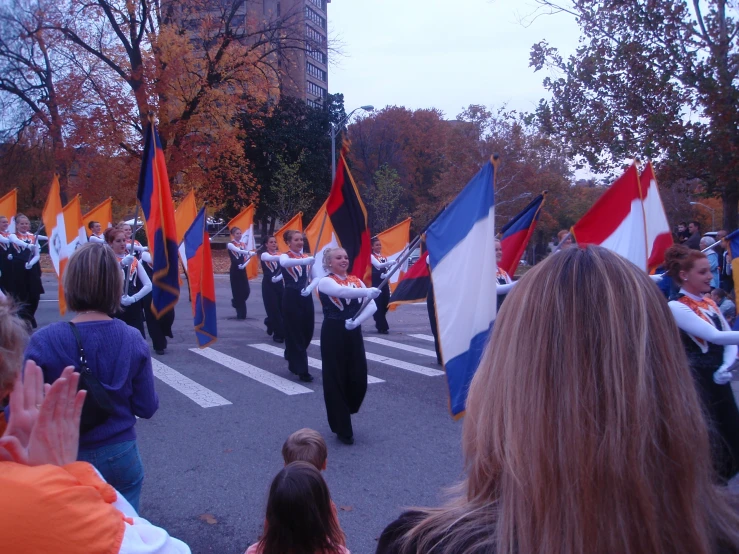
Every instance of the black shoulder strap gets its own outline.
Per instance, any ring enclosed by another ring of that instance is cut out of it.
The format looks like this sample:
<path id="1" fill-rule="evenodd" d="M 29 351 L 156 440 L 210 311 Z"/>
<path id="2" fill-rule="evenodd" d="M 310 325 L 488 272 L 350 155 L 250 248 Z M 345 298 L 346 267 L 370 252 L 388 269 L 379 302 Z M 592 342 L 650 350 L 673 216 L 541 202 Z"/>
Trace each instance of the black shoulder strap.
<path id="1" fill-rule="evenodd" d="M 89 371 L 89 367 L 87 363 L 86 357 L 79 332 L 75 324 L 72 321 L 68 322 L 75 337 L 77 343 L 79 363 L 80 363 L 80 373 Z"/>

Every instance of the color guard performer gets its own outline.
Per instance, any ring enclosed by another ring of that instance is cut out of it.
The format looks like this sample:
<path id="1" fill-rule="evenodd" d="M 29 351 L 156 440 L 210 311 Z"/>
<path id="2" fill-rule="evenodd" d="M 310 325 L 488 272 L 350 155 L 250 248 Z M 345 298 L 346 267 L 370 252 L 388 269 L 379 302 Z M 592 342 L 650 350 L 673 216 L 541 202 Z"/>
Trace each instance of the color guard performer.
<path id="1" fill-rule="evenodd" d="M 102 227 L 100 223 L 96 221 L 90 221 L 88 224 L 88 228 L 91 233 L 90 237 L 88 238 L 88 242 L 99 243 L 105 243 L 105 239 L 103 233 Z"/>
<path id="2" fill-rule="evenodd" d="M 248 262 L 255 253 L 247 250 L 247 245 L 241 241 L 242 233 L 238 227 L 234 227 L 230 229 L 231 241 L 227 246 L 230 256 L 230 281 L 232 293 L 232 305 L 235 309 L 237 314 L 236 320 L 245 320 L 247 313 L 246 302 L 250 294 L 250 287 L 247 275 L 245 269 Z"/>
<path id="3" fill-rule="evenodd" d="M 40 258 L 40 240 L 48 240 L 46 236 L 30 234 L 30 221 L 24 214 L 16 214 L 16 233 L 10 235 L 9 239 L 13 243 L 12 260 L 10 292 L 20 305 L 18 316 L 27 321 L 33 328 L 37 327 L 35 315 L 40 299 L 40 295 L 44 293 L 41 277 L 41 269 L 38 263 Z"/>
<path id="4" fill-rule="evenodd" d="M 124 232 L 126 240 L 127 248 L 128 252 L 133 252 L 136 256 L 140 257 L 142 252 L 148 251 L 148 247 L 141 246 L 141 243 L 133 238 L 133 233 L 131 225 L 125 222 L 121 222 L 116 226 Z"/>
<path id="5" fill-rule="evenodd" d="M 367 364 L 360 324 L 376 312 L 374 299 L 382 295 L 379 288 L 367 288 L 358 276 L 348 275 L 349 257 L 343 248 L 325 249 L 323 256 L 323 268 L 329 275 L 320 279 L 317 286 L 324 316 L 321 332 L 321 350 L 324 398 L 330 427 L 342 443 L 349 445 L 354 443 L 351 415 L 359 412 L 367 387 Z M 351 319 L 358 313 L 364 298 L 369 298 L 369 304 L 356 320 Z"/>
<path id="6" fill-rule="evenodd" d="M 371 256 L 372 272 L 372 287 L 378 287 L 386 277 L 387 271 L 394 265 L 394 261 L 389 261 L 381 255 L 382 245 L 379 238 L 375 237 L 372 241 L 372 252 Z M 389 330 L 389 326 L 386 317 L 390 295 L 389 284 L 386 283 L 381 289 L 381 294 L 376 300 L 377 311 L 374 314 L 375 326 L 379 334 L 388 334 Z"/>
<path id="7" fill-rule="evenodd" d="M 144 330 L 144 317 L 142 299 L 152 291 L 152 285 L 148 275 L 140 267 L 138 259 L 128 253 L 128 244 L 126 238 L 125 231 L 119 228 L 108 228 L 104 234 L 107 243 L 112 249 L 118 259 L 124 274 L 124 288 L 122 292 L 121 305 L 122 311 L 111 316 L 121 320 L 140 331 L 142 337 L 146 338 Z M 128 279 L 128 285 L 125 284 Z"/>
<path id="8" fill-rule="evenodd" d="M 302 253 L 304 242 L 303 236 L 300 232 L 293 230 L 284 231 L 283 237 L 289 249 L 287 253 L 280 256 L 279 261 L 285 285 L 283 294 L 282 307 L 285 335 L 285 357 L 288 362 L 290 371 L 299 376 L 300 380 L 306 382 L 312 382 L 313 378 L 308 369 L 307 350 L 313 337 L 314 325 L 314 311 L 313 300 L 310 295 L 317 282 L 311 287 L 309 286 L 311 267 L 315 259 Z"/>
<path id="9" fill-rule="evenodd" d="M 282 311 L 282 301 L 284 290 L 284 279 L 279 264 L 280 254 L 278 250 L 276 238 L 272 236 L 267 236 L 260 259 L 263 273 L 262 286 L 262 295 L 266 313 L 265 324 L 267 328 L 267 334 L 273 336 L 273 340 L 278 343 L 284 343 L 284 325 Z"/>
<path id="10" fill-rule="evenodd" d="M 13 244 L 10 238 L 11 234 L 8 230 L 9 228 L 9 219 L 5 216 L 0 216 L 0 290 L 8 294 L 12 281 L 12 274 Z"/>

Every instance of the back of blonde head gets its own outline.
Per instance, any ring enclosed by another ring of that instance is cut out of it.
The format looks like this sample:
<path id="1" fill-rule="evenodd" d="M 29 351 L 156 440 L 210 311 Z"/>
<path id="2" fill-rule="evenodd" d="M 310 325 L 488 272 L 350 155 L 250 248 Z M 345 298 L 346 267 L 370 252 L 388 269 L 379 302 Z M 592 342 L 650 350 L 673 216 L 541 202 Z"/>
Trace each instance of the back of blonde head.
<path id="1" fill-rule="evenodd" d="M 0 403 L 12 390 L 14 381 L 21 368 L 25 346 L 28 339 L 28 332 L 26 324 L 16 316 L 16 309 L 12 300 L 4 297 L 0 297 Z"/>
<path id="2" fill-rule="evenodd" d="M 491 552 L 510 554 L 620 554 L 713 553 L 717 542 L 739 545 L 739 520 L 712 480 L 708 434 L 676 325 L 662 296 L 644 273 L 618 256 L 598 247 L 565 249 L 531 270 L 508 296 L 498 316 L 492 337 L 470 388 L 462 438 L 467 474 L 457 499 L 445 508 L 427 511 L 427 518 L 406 536 L 406 547 L 418 543 L 420 552 Z"/>

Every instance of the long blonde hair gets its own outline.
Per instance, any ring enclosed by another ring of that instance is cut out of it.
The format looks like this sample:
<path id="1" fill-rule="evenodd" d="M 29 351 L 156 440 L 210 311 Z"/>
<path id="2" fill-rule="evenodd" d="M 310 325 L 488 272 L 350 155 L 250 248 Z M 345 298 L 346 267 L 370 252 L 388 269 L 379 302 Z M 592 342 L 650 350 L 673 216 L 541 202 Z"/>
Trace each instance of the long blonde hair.
<path id="1" fill-rule="evenodd" d="M 675 323 L 660 293 L 645 274 L 620 257 L 598 247 L 566 249 L 530 270 L 506 299 L 470 389 L 463 432 L 463 447 L 467 477 L 459 486 L 455 499 L 441 509 L 424 510 L 421 520 L 401 539 L 403 552 L 446 553 L 495 552 L 499 554 L 641 554 L 712 554 L 720 544 L 734 549 L 739 543 L 739 517 L 713 479 L 707 428 Z"/>

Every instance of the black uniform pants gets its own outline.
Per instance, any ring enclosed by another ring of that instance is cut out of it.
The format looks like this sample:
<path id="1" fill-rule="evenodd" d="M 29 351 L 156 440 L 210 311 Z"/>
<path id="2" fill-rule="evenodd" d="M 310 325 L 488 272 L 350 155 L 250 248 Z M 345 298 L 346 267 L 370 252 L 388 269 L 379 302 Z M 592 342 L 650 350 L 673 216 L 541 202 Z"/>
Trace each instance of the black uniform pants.
<path id="1" fill-rule="evenodd" d="M 250 285 L 245 270 L 241 270 L 233 267 L 230 270 L 230 281 L 232 293 L 232 306 L 236 309 L 237 319 L 246 319 L 247 310 L 246 307 L 246 302 L 250 294 Z"/>
<path id="2" fill-rule="evenodd" d="M 373 316 L 375 323 L 376 329 L 381 332 L 385 332 L 389 330 L 389 326 L 386 317 L 388 310 L 388 305 L 390 297 L 390 293 L 389 286 L 386 284 L 381 290 L 380 296 L 375 301 L 377 309 Z"/>
<path id="3" fill-rule="evenodd" d="M 286 350 L 284 355 L 288 361 L 290 371 L 297 375 L 309 374 L 307 356 L 307 350 L 313 337 L 314 327 L 314 310 L 312 294 L 303 298 L 299 290 L 285 287 L 283 295 L 282 312 L 284 320 Z"/>
<path id="4" fill-rule="evenodd" d="M 282 301 L 284 290 L 284 286 L 282 282 L 272 283 L 270 278 L 265 276 L 262 282 L 262 295 L 265 309 L 267 316 L 265 320 L 265 324 L 272 332 L 275 339 L 285 339 L 285 334 L 282 310 Z"/>
<path id="5" fill-rule="evenodd" d="M 35 316 L 39 303 L 41 295 L 44 291 L 41 279 L 41 269 L 38 262 L 29 270 L 25 268 L 26 261 L 17 257 L 12 260 L 12 267 L 11 282 L 9 286 L 9 292 L 14 298 L 19 305 L 18 316 L 29 323 L 33 328 L 37 327 Z"/>
<path id="6" fill-rule="evenodd" d="M 739 411 L 733 393 L 731 384 L 718 385 L 713 380 L 713 368 L 708 370 L 704 368 L 698 369 L 693 368 L 693 373 L 696 378 L 699 392 L 706 412 L 710 435 L 713 464 L 716 472 L 723 482 L 728 482 L 739 470 Z"/>
<path id="7" fill-rule="evenodd" d="M 172 324 L 174 320 L 174 309 L 169 311 L 158 320 L 151 309 L 152 297 L 151 293 L 141 300 L 147 330 L 153 344 L 154 350 L 165 350 L 167 347 L 167 337 L 172 337 L 171 330 Z"/>
<path id="8" fill-rule="evenodd" d="M 114 317 L 126 323 L 126 324 L 139 330 L 143 338 L 146 339 L 144 328 L 144 316 L 142 304 L 142 301 L 138 301 L 128 306 L 122 308 Z"/>
<path id="9" fill-rule="evenodd" d="M 321 331 L 321 353 L 323 372 L 323 383 L 324 397 L 329 425 L 333 432 L 344 437 L 353 437 L 351 415 L 359 411 L 367 390 L 367 364 L 362 335 L 360 327 L 350 331 L 346 329 L 344 320 L 324 319 Z"/>

